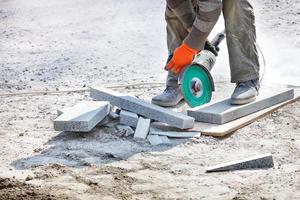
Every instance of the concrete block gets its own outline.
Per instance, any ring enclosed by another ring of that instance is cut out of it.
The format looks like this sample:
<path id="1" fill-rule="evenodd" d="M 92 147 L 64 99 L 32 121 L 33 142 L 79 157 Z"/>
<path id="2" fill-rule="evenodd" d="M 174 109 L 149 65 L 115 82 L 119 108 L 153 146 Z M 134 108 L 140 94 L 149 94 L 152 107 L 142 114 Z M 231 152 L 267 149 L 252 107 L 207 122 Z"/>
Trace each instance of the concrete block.
<path id="1" fill-rule="evenodd" d="M 142 100 L 125 94 L 121 94 L 113 91 L 102 88 L 96 87 L 92 87 L 90 91 L 90 95 L 94 100 L 108 101 L 112 104 L 118 107 L 128 111 L 136 113 L 150 119 L 156 120 L 170 125 L 182 129 L 186 129 L 194 127 L 194 118 L 188 116 L 182 113 L 175 112 L 146 102 Z"/>
<path id="2" fill-rule="evenodd" d="M 143 117 L 139 117 L 138 123 L 136 128 L 134 136 L 135 138 L 139 138 L 146 139 L 150 129 L 151 120 L 149 119 L 144 119 Z"/>
<path id="3" fill-rule="evenodd" d="M 138 118 L 139 118 L 137 114 L 136 113 L 128 112 L 130 111 L 121 110 L 120 115 L 120 123 L 126 125 L 133 127 L 136 127 L 138 122 Z"/>
<path id="4" fill-rule="evenodd" d="M 155 146 L 156 145 L 165 144 L 169 144 L 171 143 L 167 136 L 151 135 L 150 134 L 147 138 L 150 143 L 150 144 Z"/>
<path id="5" fill-rule="evenodd" d="M 264 155 L 256 156 L 241 160 L 231 162 L 210 167 L 205 171 L 208 172 L 214 172 L 227 171 L 249 169 L 267 168 L 271 168 L 274 166 L 272 154 L 266 154 Z"/>
<path id="6" fill-rule="evenodd" d="M 126 137 L 127 136 L 134 135 L 134 131 L 130 126 L 124 125 L 118 125 L 116 126 L 117 130 L 122 131 L 124 131 Z"/>
<path id="7" fill-rule="evenodd" d="M 117 113 L 112 111 L 109 113 L 109 117 L 112 119 L 119 119 L 120 117 L 121 116 Z"/>
<path id="8" fill-rule="evenodd" d="M 91 130 L 100 122 L 107 116 L 110 110 L 110 103 L 108 102 L 92 101 L 83 101 L 71 108 L 68 108 L 67 111 L 54 120 L 54 129 L 57 131 L 63 131 L 84 132 L 88 132 Z"/>
<path id="9" fill-rule="evenodd" d="M 188 110 L 188 115 L 195 118 L 196 121 L 209 123 L 216 124 L 223 124 L 240 118 L 264 109 L 280 103 L 294 98 L 294 89 L 287 89 L 279 91 L 270 90 L 272 91 L 262 90 L 260 91 L 260 95 L 258 96 L 256 101 L 245 105 L 230 105 L 230 98 L 220 102 L 207 104 L 202 106 L 191 109 Z"/>
<path id="10" fill-rule="evenodd" d="M 150 133 L 153 135 L 166 136 L 172 138 L 198 138 L 202 135 L 201 134 L 200 132 L 172 132 L 156 131 L 151 131 Z"/>

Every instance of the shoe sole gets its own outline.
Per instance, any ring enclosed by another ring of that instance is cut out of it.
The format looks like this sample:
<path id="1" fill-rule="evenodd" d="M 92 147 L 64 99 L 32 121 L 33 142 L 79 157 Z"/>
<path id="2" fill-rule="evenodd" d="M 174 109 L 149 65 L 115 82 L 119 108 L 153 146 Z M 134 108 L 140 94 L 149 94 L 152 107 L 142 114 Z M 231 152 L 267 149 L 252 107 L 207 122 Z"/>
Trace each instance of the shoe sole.
<path id="1" fill-rule="evenodd" d="M 164 102 L 152 100 L 151 103 L 159 106 L 166 107 L 173 107 L 179 104 L 183 99 L 184 98 L 181 99 L 177 102 L 172 103 L 172 104 L 169 102 Z"/>
<path id="2" fill-rule="evenodd" d="M 256 96 L 253 97 L 248 99 L 241 100 L 235 99 L 231 99 L 230 103 L 233 105 L 244 105 L 255 101 L 256 100 Z"/>

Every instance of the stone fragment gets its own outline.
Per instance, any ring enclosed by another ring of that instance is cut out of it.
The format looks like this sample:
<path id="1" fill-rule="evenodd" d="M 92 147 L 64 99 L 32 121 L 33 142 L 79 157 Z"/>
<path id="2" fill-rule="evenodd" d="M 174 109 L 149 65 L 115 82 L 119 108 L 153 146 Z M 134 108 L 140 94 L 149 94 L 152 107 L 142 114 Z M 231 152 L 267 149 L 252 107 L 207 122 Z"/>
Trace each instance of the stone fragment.
<path id="1" fill-rule="evenodd" d="M 169 138 L 165 136 L 153 135 L 149 135 L 147 138 L 151 145 L 155 146 L 156 145 L 165 144 L 169 144 L 171 143 L 169 139 L 167 139 Z"/>
<path id="2" fill-rule="evenodd" d="M 130 126 L 124 125 L 118 125 L 116 126 L 117 130 L 122 131 L 124 131 L 124 136 L 129 136 L 134 135 L 134 131 Z"/>
<path id="3" fill-rule="evenodd" d="M 274 166 L 273 159 L 272 155 L 270 154 L 264 154 L 266 155 L 262 155 L 256 156 L 241 160 L 230 162 L 223 164 L 222 164 L 207 168 L 206 172 L 217 172 L 224 171 L 241 170 L 250 169 L 267 168 L 271 168 Z"/>
<path id="4" fill-rule="evenodd" d="M 144 119 L 143 117 L 139 117 L 138 123 L 136 128 L 134 136 L 135 138 L 139 138 L 146 139 L 150 129 L 151 120 L 149 119 Z"/>
<path id="5" fill-rule="evenodd" d="M 202 135 L 201 134 L 200 132 L 177 132 L 171 131 L 167 132 L 163 131 L 151 131 L 150 133 L 153 135 L 166 136 L 172 138 L 198 138 Z"/>
<path id="6" fill-rule="evenodd" d="M 131 112 L 138 114 L 147 118 L 159 121 L 181 129 L 186 129 L 194 127 L 194 118 L 188 116 L 182 113 L 172 111 L 146 102 L 142 100 L 128 95 L 115 92 L 107 89 L 96 87 L 92 87 L 90 91 L 90 95 L 94 100 L 108 101 L 112 104 L 118 107 Z"/>
<path id="7" fill-rule="evenodd" d="M 84 132 L 88 132 L 90 131 L 100 122 L 107 116 L 110 110 L 110 103 L 108 102 L 102 101 L 83 101 L 71 108 L 68 108 L 64 113 L 54 120 L 54 129 L 57 131 L 63 131 Z"/>
<path id="8" fill-rule="evenodd" d="M 128 112 L 130 111 L 121 110 L 120 115 L 120 123 L 126 125 L 133 127 L 136 127 L 138 122 L 138 118 L 139 118 L 137 114 L 136 113 Z"/>

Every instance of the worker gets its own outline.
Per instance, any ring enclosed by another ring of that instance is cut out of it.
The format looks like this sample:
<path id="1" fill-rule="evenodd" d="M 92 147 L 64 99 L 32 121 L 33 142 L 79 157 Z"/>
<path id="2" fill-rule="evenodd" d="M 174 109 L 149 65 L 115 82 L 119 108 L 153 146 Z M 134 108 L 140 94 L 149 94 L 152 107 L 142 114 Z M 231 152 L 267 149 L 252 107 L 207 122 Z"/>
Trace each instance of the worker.
<path id="1" fill-rule="evenodd" d="M 178 75 L 184 67 L 190 64 L 197 53 L 204 49 L 207 38 L 209 34 L 215 25 L 222 11 L 224 16 L 227 45 L 229 55 L 229 59 L 231 74 L 231 82 L 237 84 L 231 97 L 231 104 L 237 104 L 241 105 L 255 101 L 259 88 L 259 65 L 258 54 L 256 46 L 256 32 L 253 8 L 248 0 L 219 0 L 166 0 L 167 4 L 166 6 L 165 17 L 167 24 L 167 42 L 169 58 L 165 67 L 169 71 L 166 82 L 166 89 L 160 94 L 152 98 L 152 103 L 162 106 L 176 106 L 183 98 L 178 82 Z"/>

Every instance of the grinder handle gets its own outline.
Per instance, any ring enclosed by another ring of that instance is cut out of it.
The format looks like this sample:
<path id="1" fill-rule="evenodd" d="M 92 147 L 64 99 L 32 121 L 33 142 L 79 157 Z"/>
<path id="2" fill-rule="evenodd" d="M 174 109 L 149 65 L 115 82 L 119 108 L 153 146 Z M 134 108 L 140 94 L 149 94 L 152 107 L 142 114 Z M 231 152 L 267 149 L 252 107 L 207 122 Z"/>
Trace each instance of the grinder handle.
<path id="1" fill-rule="evenodd" d="M 211 44 L 212 45 L 218 50 L 220 49 L 218 47 L 222 41 L 224 40 L 226 35 L 225 30 L 223 30 L 223 31 L 219 33 L 212 39 Z"/>

